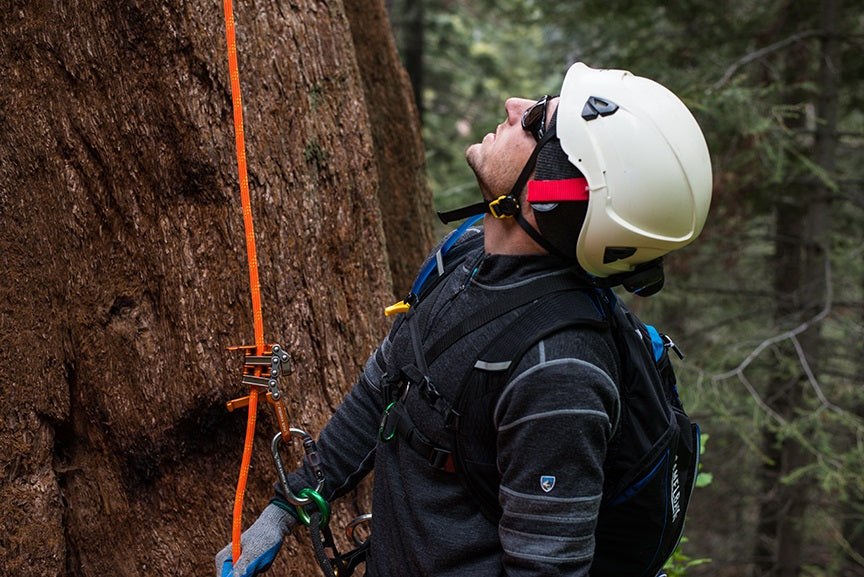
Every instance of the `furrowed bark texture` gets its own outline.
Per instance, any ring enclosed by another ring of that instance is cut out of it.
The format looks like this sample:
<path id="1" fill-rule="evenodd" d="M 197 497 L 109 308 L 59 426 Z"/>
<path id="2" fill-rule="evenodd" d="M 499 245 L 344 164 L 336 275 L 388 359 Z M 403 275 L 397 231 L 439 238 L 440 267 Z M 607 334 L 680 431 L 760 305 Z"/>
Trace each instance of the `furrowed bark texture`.
<path id="1" fill-rule="evenodd" d="M 243 357 L 226 347 L 254 343 L 246 251 L 238 185 L 222 3 L 71 0 L 67 2 L 4 2 L 0 8 L 0 121 L 0 423 L 0 575 L 212 575 L 214 554 L 230 540 L 232 507 L 247 411 L 227 412 L 225 402 L 248 393 L 239 383 Z M 393 277 L 401 287 L 431 241 L 419 130 L 384 18 L 360 25 L 384 40 L 356 47 L 342 2 L 295 1 L 234 2 L 249 172 L 267 342 L 281 344 L 293 355 L 296 372 L 284 383 L 293 425 L 317 434 L 388 327 L 380 311 L 393 297 Z M 268 406 L 262 404 L 243 522 L 248 526 L 269 498 L 275 475 L 268 444 L 277 427 Z M 272 573 L 309 576 L 318 570 L 303 536 L 289 540 Z M 368 92 L 393 104 L 387 138 L 371 122 Z M 368 487 L 335 512 L 335 526 L 368 508 Z"/>

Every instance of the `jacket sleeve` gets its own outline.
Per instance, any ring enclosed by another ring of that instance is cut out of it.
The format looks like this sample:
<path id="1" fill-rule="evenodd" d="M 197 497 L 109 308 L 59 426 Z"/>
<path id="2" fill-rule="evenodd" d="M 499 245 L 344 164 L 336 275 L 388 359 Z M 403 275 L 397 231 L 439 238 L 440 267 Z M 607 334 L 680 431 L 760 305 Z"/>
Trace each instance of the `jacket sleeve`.
<path id="1" fill-rule="evenodd" d="M 329 502 L 353 489 L 373 468 L 378 427 L 383 410 L 381 386 L 386 370 L 386 363 L 390 342 L 388 337 L 369 358 L 362 374 L 320 433 L 317 442 L 317 447 L 325 480 L 321 495 Z M 304 488 L 314 488 L 317 484 L 314 472 L 304 455 L 302 466 L 295 472 L 288 475 L 289 486 L 295 494 Z M 281 483 L 276 482 L 276 498 L 287 502 Z"/>
<path id="2" fill-rule="evenodd" d="M 346 493 L 355 487 L 373 468 L 378 427 L 384 410 L 381 386 L 386 376 L 392 338 L 399 324 L 397 320 L 388 337 L 369 359 L 361 376 L 321 432 L 317 444 L 325 479 L 322 496 L 329 501 Z M 314 488 L 317 484 L 313 470 L 304 456 L 302 468 L 288 476 L 289 486 L 295 494 L 303 488 L 310 487 Z M 453 236 L 455 230 L 443 239 L 426 258 L 421 269 L 434 258 L 443 245 Z M 483 233 L 481 228 L 474 227 L 467 230 L 458 243 Z M 276 482 L 276 498 L 287 500 L 280 482 Z"/>
<path id="3" fill-rule="evenodd" d="M 498 499 L 504 512 L 499 523 L 499 535 L 504 554 L 506 575 L 521 577 L 547 575 L 588 576 L 594 552 L 594 533 L 603 490 L 603 466 L 607 445 L 614 432 L 618 418 L 619 400 L 615 382 L 617 371 L 613 353 L 595 333 L 584 331 L 578 335 L 541 342 L 529 367 L 513 378 L 502 393 L 495 411 L 498 449 L 498 466 L 502 476 Z M 572 354 L 573 349 L 580 349 L 580 355 Z"/>

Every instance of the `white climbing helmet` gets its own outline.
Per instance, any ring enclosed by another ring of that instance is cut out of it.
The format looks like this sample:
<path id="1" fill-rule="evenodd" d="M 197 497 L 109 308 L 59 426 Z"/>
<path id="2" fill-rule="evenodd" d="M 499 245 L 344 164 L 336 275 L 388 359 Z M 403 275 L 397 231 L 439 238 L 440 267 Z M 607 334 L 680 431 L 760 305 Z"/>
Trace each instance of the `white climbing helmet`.
<path id="1" fill-rule="evenodd" d="M 712 185 L 711 163 L 705 139 L 695 119 L 680 99 L 660 84 L 622 70 L 597 70 L 578 62 L 568 69 L 561 91 L 557 117 L 557 133 L 562 149 L 587 180 L 588 209 L 577 243 L 577 257 L 582 267 L 591 274 L 601 277 L 633 270 L 636 265 L 650 261 L 690 243 L 701 233 L 710 205 Z"/>

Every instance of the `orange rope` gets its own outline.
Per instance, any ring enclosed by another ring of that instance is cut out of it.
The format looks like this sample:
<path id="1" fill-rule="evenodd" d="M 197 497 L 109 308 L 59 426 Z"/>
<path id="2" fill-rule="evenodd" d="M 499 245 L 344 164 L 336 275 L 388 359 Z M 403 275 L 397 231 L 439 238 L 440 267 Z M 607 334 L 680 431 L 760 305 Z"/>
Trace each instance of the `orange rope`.
<path id="1" fill-rule="evenodd" d="M 240 186 L 251 288 L 256 355 L 264 355 L 264 347 L 263 322 L 254 232 L 246 164 L 242 110 L 242 105 L 236 49 L 232 0 L 224 0 L 227 44 L 235 129 L 235 138 Z M 251 387 L 249 398 L 246 435 L 240 473 L 234 503 L 232 529 L 232 558 L 235 564 L 241 553 L 240 543 L 242 531 L 242 508 L 251 460 L 257 412 L 258 392 L 255 387 Z"/>

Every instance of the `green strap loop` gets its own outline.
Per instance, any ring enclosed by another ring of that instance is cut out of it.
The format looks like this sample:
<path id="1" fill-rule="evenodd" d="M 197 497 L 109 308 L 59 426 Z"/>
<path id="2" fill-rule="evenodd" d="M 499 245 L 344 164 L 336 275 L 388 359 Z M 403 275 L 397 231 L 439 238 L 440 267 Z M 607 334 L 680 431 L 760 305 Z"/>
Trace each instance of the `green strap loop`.
<path id="1" fill-rule="evenodd" d="M 317 507 L 321 514 L 321 518 L 318 524 L 321 529 L 329 524 L 330 516 L 330 507 L 327 501 L 316 491 L 310 488 L 304 488 L 297 493 L 297 497 L 311 499 Z M 296 506 L 296 510 L 298 514 L 300 521 L 308 527 L 311 523 L 311 517 L 306 511 L 304 507 Z"/>

